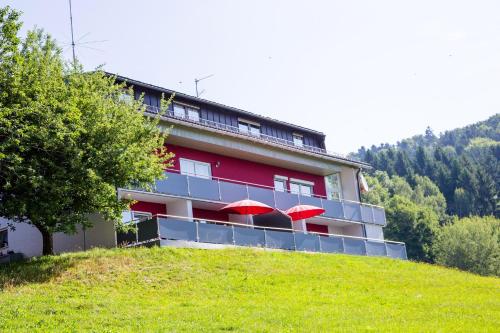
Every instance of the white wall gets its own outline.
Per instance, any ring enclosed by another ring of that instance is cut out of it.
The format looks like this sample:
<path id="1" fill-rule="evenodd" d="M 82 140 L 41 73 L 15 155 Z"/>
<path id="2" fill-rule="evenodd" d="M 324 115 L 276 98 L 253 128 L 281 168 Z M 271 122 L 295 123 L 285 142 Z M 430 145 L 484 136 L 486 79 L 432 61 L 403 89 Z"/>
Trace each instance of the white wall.
<path id="1" fill-rule="evenodd" d="M 99 215 L 95 214 L 90 217 L 94 225 L 91 229 L 86 230 L 85 235 L 80 227 L 76 234 L 70 235 L 59 233 L 54 234 L 54 252 L 58 253 L 78 251 L 95 247 L 103 247 L 110 248 L 116 246 L 116 238 L 114 224 L 109 222 L 105 222 Z M 15 230 L 9 230 L 8 238 L 9 244 L 8 249 L 3 252 L 12 251 L 22 253 L 27 257 L 39 256 L 42 255 L 42 237 L 39 231 L 34 227 L 25 223 L 14 223 Z M 0 229 L 7 226 L 7 220 L 0 218 Z"/>
<path id="2" fill-rule="evenodd" d="M 178 216 L 192 218 L 193 216 L 192 200 L 178 199 L 174 199 L 176 200 L 169 201 L 167 207 L 167 211 L 168 215 Z"/>
<path id="3" fill-rule="evenodd" d="M 346 226 L 342 228 L 343 230 L 343 234 L 347 236 L 364 237 L 363 232 L 363 226 L 360 224 L 351 224 L 353 225 Z"/>
<path id="4" fill-rule="evenodd" d="M 370 238 L 384 240 L 383 229 L 381 226 L 376 225 L 366 224 L 365 227 L 367 238 Z"/>

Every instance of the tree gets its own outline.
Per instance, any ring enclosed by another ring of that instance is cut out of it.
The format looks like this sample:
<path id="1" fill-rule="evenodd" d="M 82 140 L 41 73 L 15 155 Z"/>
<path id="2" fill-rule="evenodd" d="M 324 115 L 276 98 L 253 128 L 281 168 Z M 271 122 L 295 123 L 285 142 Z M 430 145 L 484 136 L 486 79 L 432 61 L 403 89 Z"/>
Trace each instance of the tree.
<path id="1" fill-rule="evenodd" d="M 435 242 L 434 249 L 436 256 L 436 262 L 440 264 L 465 270 L 484 275 L 493 275 L 500 276 L 500 220 L 493 217 L 471 217 L 458 220 L 453 224 L 445 226 Z"/>
<path id="2" fill-rule="evenodd" d="M 418 205 L 403 197 L 397 195 L 390 199 L 386 208 L 386 214 L 388 222 L 385 231 L 385 236 L 389 239 L 405 242 L 408 256 L 411 259 L 422 261 L 433 262 L 434 258 L 432 251 L 432 244 L 439 230 L 438 217 L 430 208 Z"/>
<path id="3" fill-rule="evenodd" d="M 99 70 L 88 73 L 83 71 L 80 65 L 67 66 L 61 57 L 60 51 L 53 39 L 40 30 L 30 31 L 22 42 L 17 36 L 20 28 L 18 13 L 8 8 L 0 9 L 0 64 L 2 68 L 0 78 L 0 216 L 19 222 L 25 222 L 33 225 L 41 232 L 43 240 L 43 254 L 53 254 L 52 234 L 56 232 L 74 233 L 77 225 L 90 226 L 89 214 L 100 213 L 107 221 L 118 221 L 123 210 L 128 209 L 130 202 L 118 199 L 116 193 L 118 187 L 140 186 L 146 187 L 157 178 L 162 177 L 165 165 L 171 157 L 164 147 L 165 136 L 158 127 L 158 119 L 147 118 L 143 115 L 144 107 L 141 100 L 135 101 L 131 90 L 125 90 L 124 85 L 116 85 L 113 77 L 109 77 Z"/>

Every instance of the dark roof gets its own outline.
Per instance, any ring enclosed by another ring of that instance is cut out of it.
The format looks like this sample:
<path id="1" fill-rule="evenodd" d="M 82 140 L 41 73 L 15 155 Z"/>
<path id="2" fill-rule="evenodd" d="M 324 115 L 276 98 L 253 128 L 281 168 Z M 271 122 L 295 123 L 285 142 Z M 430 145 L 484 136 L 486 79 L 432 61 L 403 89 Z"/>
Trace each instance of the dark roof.
<path id="1" fill-rule="evenodd" d="M 252 112 L 247 111 L 212 101 L 190 95 L 154 85 L 146 83 L 140 81 L 116 74 L 105 72 L 108 75 L 115 76 L 118 81 L 124 81 L 131 85 L 138 86 L 151 89 L 156 90 L 163 93 L 170 94 L 175 94 L 175 96 L 183 98 L 187 100 L 217 107 L 244 115 L 245 115 L 265 120 L 275 123 L 287 126 L 292 128 L 324 137 L 325 137 L 325 133 L 297 125 L 278 120 L 268 117 L 256 114 Z"/>

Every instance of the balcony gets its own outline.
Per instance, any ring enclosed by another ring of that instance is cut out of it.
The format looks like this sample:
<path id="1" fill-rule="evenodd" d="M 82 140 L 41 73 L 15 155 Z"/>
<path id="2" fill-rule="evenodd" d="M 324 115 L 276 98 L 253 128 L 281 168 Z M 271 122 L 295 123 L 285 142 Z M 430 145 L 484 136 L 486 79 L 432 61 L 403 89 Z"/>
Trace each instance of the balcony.
<path id="1" fill-rule="evenodd" d="M 153 192 L 159 194 L 205 201 L 223 203 L 229 203 L 245 199 L 252 199 L 266 204 L 274 208 L 285 210 L 299 204 L 313 205 L 325 209 L 324 217 L 340 220 L 351 221 L 361 223 L 369 223 L 384 226 L 386 223 L 385 212 L 382 207 L 346 200 L 330 200 L 320 196 L 308 196 L 287 192 L 276 191 L 273 187 L 247 183 L 221 178 L 208 179 L 185 175 L 174 172 L 168 171 L 165 179 L 159 180 L 153 185 Z"/>
<path id="2" fill-rule="evenodd" d="M 322 148 L 301 144 L 302 145 L 297 145 L 292 141 L 264 134 L 245 131 L 241 130 L 237 127 L 197 117 L 180 116 L 173 113 L 175 112 L 171 110 L 166 110 L 161 115 L 168 118 L 179 120 L 184 122 L 198 125 L 222 131 L 245 136 L 249 138 L 260 140 L 265 142 L 299 150 L 333 157 L 354 162 L 361 162 L 360 160 L 349 157 L 343 154 L 332 152 Z M 146 112 L 153 114 L 159 114 L 160 110 L 158 107 L 146 105 Z"/>
<path id="3" fill-rule="evenodd" d="M 341 235 L 296 231 L 289 229 L 266 227 L 255 227 L 248 225 L 228 222 L 209 220 L 200 221 L 183 217 L 166 215 L 158 215 L 149 220 L 137 223 L 135 231 L 117 234 L 117 244 L 130 246 L 154 244 L 165 245 L 173 245 L 176 241 L 187 242 L 186 247 L 191 243 L 197 243 L 255 247 L 296 251 L 331 253 L 338 253 L 373 256 L 383 256 L 400 259 L 407 259 L 405 243 Z"/>

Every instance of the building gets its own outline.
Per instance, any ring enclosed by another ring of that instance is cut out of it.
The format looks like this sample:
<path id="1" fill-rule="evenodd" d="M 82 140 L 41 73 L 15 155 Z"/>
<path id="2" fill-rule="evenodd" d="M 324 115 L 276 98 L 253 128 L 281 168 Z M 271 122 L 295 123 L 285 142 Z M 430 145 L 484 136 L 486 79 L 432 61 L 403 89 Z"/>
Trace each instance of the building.
<path id="1" fill-rule="evenodd" d="M 406 258 L 404 243 L 384 241 L 383 228 L 386 224 L 384 208 L 361 203 L 360 182 L 362 170 L 370 168 L 367 164 L 326 150 L 324 133 L 242 110 L 123 77 L 118 76 L 117 80 L 133 86 L 137 98 L 143 93 L 147 116 L 158 116 L 162 93 L 167 98 L 175 94 L 173 101 L 161 116 L 161 126 L 166 129 L 171 127 L 167 141 L 168 150 L 175 154 L 173 166 L 166 171 L 166 178 L 156 182 L 152 191 L 140 189 L 118 189 L 118 196 L 138 201 L 123 216 L 125 221 L 141 221 L 138 234 L 116 234 L 111 224 L 99 221 L 93 229 L 72 236 L 56 235 L 54 245 L 57 252 L 82 249 L 94 246 L 115 246 L 125 242 L 155 240 L 164 245 L 201 245 L 218 244 L 253 245 L 289 249 L 376 255 Z M 0 220 L 0 240 L 4 239 L 9 248 L 30 256 L 41 250 L 41 237 L 33 227 L 25 226 L 11 235 Z M 277 209 L 274 213 L 251 216 L 231 214 L 219 210 L 226 204 L 246 198 L 261 202 Z M 281 212 L 299 203 L 324 208 L 324 214 L 310 219 L 292 222 Z M 27 251 L 25 242 L 19 240 L 28 238 L 32 246 Z"/>

